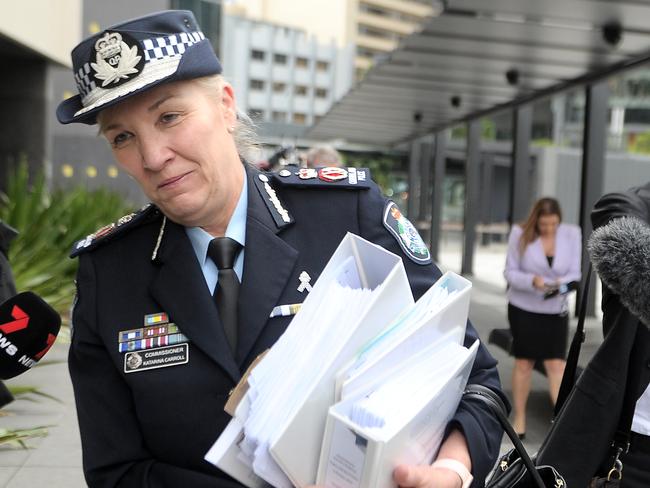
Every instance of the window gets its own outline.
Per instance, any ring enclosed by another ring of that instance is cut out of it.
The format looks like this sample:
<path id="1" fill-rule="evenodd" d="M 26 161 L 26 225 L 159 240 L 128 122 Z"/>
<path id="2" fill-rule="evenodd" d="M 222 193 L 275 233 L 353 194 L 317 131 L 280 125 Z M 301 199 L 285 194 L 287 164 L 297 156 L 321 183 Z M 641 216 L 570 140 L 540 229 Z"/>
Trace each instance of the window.
<path id="1" fill-rule="evenodd" d="M 358 29 L 358 34 L 363 36 L 363 35 L 380 39 L 397 40 L 400 38 L 397 35 L 388 31 L 361 24 L 359 24 Z"/>
<path id="2" fill-rule="evenodd" d="M 357 53 L 356 51 L 357 56 L 367 58 L 374 59 L 374 57 L 382 54 L 382 52 L 380 51 L 364 47 L 357 47 Z"/>
<path id="3" fill-rule="evenodd" d="M 274 54 L 274 63 L 283 65 L 287 64 L 287 56 L 283 54 Z"/>
<path id="4" fill-rule="evenodd" d="M 417 25 L 421 24 L 424 20 L 424 18 L 411 15 L 404 13 L 402 13 L 398 15 L 398 19 L 407 22 Z"/>
<path id="5" fill-rule="evenodd" d="M 251 53 L 251 58 L 254 60 L 264 61 L 265 57 L 265 53 L 264 51 L 256 50 L 252 50 Z"/>
<path id="6" fill-rule="evenodd" d="M 286 123 L 287 119 L 287 114 L 286 112 L 278 111 L 273 111 L 272 114 L 272 119 L 275 123 L 276 122 Z"/>
<path id="7" fill-rule="evenodd" d="M 250 82 L 250 86 L 251 90 L 264 90 L 265 84 L 265 82 L 261 80 L 251 79 Z"/>
<path id="8" fill-rule="evenodd" d="M 327 71 L 329 68 L 329 63 L 326 61 L 317 61 L 316 63 L 316 67 L 317 71 Z"/>
<path id="9" fill-rule="evenodd" d="M 327 98 L 328 94 L 328 90 L 323 88 L 316 88 L 315 91 L 315 96 L 318 98 Z"/>
<path id="10" fill-rule="evenodd" d="M 248 114 L 251 119 L 255 119 L 258 120 L 263 118 L 264 116 L 264 110 L 257 108 L 251 108 L 248 110 Z"/>
<path id="11" fill-rule="evenodd" d="M 283 93 L 286 89 L 286 83 L 278 82 L 274 82 L 273 85 L 273 92 L 276 93 Z"/>
<path id="12" fill-rule="evenodd" d="M 294 94 L 300 96 L 306 96 L 308 93 L 308 88 L 305 86 L 301 85 L 297 85 L 294 90 Z"/>
<path id="13" fill-rule="evenodd" d="M 360 12 L 367 13 L 374 15 L 381 16 L 388 16 L 389 14 L 386 10 L 375 6 L 370 5 L 364 2 L 360 2 L 359 7 Z"/>
<path id="14" fill-rule="evenodd" d="M 308 68 L 309 64 L 309 60 L 307 58 L 301 57 L 297 57 L 296 60 L 295 65 L 296 63 L 296 67 L 303 68 Z"/>
<path id="15" fill-rule="evenodd" d="M 293 116 L 293 123 L 296 124 L 305 125 L 306 123 L 306 114 L 302 113 L 294 113 Z"/>

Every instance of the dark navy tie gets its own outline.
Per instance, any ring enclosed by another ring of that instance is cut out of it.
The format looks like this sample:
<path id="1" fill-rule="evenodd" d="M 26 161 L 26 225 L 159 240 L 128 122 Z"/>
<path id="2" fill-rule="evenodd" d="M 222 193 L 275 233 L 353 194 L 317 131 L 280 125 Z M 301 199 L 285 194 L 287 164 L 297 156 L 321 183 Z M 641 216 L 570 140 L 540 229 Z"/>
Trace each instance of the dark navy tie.
<path id="1" fill-rule="evenodd" d="M 209 245 L 208 250 L 208 255 L 214 262 L 218 269 L 218 281 L 214 291 L 213 295 L 225 333 L 233 354 L 236 354 L 237 338 L 237 303 L 240 282 L 233 268 L 236 258 L 242 247 L 237 241 L 227 237 L 219 237 L 212 240 Z"/>

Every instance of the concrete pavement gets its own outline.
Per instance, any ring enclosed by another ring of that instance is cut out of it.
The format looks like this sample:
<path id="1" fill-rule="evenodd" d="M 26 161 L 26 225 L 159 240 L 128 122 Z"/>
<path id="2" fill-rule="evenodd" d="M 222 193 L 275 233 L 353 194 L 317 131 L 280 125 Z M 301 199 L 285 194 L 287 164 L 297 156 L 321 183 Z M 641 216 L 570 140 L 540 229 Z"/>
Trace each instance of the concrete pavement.
<path id="1" fill-rule="evenodd" d="M 44 359 L 45 365 L 39 365 L 26 373 L 7 382 L 8 385 L 33 386 L 37 387 L 42 391 L 59 399 L 60 403 L 49 399 L 30 395 L 22 399 L 18 399 L 1 410 L 7 415 L 0 418 L 0 427 L 12 429 L 50 426 L 46 437 L 28 440 L 29 450 L 0 447 L 0 486 L 10 488 L 40 487 L 59 488 L 86 487 L 81 468 L 81 450 L 71 383 L 67 371 L 66 361 L 68 344 L 58 340 Z"/>
<path id="2" fill-rule="evenodd" d="M 0 417 L 0 427 L 13 428 L 29 428 L 46 425 L 51 426 L 46 437 L 29 440 L 30 450 L 13 449 L 0 447 L 0 487 L 17 488 L 46 486 L 50 488 L 73 488 L 86 486 L 81 472 L 81 453 L 72 390 L 65 362 L 68 346 L 64 341 L 58 341 L 45 359 L 52 364 L 41 365 L 26 373 L 9 381 L 8 385 L 23 385 L 36 386 L 43 391 L 60 399 L 61 403 L 46 399 L 34 401 L 19 399 L 0 411 L 7 415 Z M 479 247 L 475 256 L 472 298 L 470 316 L 482 339 L 486 342 L 490 329 L 507 327 L 505 289 L 502 271 L 505 258 L 505 248 L 503 244 L 495 244 L 485 247 Z M 531 395 L 529 401 L 527 436 L 525 444 L 531 453 L 535 451 L 547 431 L 551 417 L 552 408 L 547 392 L 546 380 L 540 373 L 534 373 Z M 453 242 L 443 242 L 440 258 L 440 267 L 458 272 L 460 268 L 460 248 Z M 598 319 L 588 319 L 587 324 L 587 339 L 580 362 L 584 365 L 591 356 L 601 339 Z M 504 389 L 510 396 L 510 378 L 512 370 L 512 359 L 502 351 L 493 346 L 487 345 L 499 363 L 499 370 Z M 502 450 L 508 449 L 511 445 L 504 440 Z"/>

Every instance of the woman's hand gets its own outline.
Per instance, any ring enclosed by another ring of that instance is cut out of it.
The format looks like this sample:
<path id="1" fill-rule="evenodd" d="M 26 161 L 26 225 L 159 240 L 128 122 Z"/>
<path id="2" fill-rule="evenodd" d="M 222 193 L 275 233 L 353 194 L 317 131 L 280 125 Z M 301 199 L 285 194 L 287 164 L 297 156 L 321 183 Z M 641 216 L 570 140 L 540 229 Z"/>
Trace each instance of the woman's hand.
<path id="1" fill-rule="evenodd" d="M 413 465 L 406 465 L 402 464 L 397 466 L 393 472 L 393 479 L 401 488 L 461 488 L 462 484 L 461 475 L 456 471 L 445 466 Z M 463 465 L 471 472 L 471 460 L 465 436 L 457 429 L 453 429 L 447 438 L 442 444 L 438 453 L 437 460 L 453 460 Z"/>
<path id="2" fill-rule="evenodd" d="M 540 276 L 535 275 L 533 279 L 533 286 L 537 289 L 543 291 L 547 290 L 546 289 L 546 284 L 544 278 Z"/>

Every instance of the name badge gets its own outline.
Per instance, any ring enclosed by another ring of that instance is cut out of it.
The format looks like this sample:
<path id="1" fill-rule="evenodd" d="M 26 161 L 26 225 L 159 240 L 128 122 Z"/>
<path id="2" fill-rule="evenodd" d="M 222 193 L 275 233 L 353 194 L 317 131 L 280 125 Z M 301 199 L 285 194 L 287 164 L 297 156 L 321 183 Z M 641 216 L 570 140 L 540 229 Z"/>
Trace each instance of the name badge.
<path id="1" fill-rule="evenodd" d="M 176 345 L 126 353 L 124 359 L 124 373 L 131 373 L 178 365 L 189 363 L 189 348 L 188 343 L 184 343 Z"/>

